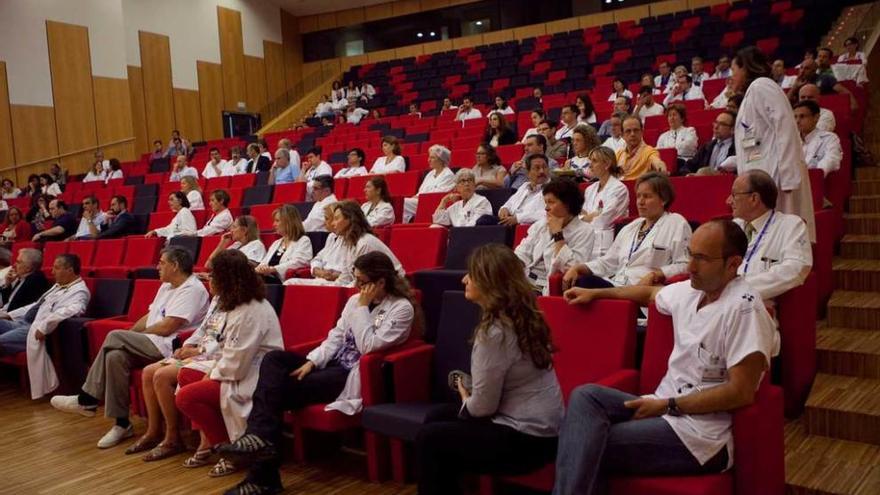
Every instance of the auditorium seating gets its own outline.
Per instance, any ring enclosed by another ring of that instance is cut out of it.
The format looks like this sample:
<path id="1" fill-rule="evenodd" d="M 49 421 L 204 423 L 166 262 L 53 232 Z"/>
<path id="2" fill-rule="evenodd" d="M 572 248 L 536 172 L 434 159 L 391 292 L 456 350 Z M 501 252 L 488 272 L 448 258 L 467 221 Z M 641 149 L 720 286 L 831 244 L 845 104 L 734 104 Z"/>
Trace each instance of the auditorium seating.
<path id="1" fill-rule="evenodd" d="M 162 283 L 158 280 L 140 279 L 135 281 L 128 309 L 126 315 L 96 319 L 85 324 L 88 334 L 88 343 L 89 361 L 93 361 L 101 347 L 107 335 L 112 331 L 118 329 L 127 329 L 134 325 L 139 319 L 148 313 L 149 307 Z"/>

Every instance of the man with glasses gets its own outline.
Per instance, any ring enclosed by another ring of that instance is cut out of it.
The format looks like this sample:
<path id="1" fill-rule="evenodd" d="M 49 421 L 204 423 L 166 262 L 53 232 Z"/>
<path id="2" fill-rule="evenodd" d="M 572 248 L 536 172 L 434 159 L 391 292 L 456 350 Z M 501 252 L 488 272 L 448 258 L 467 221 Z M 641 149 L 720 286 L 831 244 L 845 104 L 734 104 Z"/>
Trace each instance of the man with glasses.
<path id="1" fill-rule="evenodd" d="M 667 166 L 661 159 L 658 151 L 644 142 L 642 124 L 641 120 L 635 116 L 625 118 L 622 125 L 624 139 L 627 145 L 616 153 L 617 161 L 623 172 L 622 180 L 635 180 L 647 172 L 653 170 L 667 173 Z"/>
<path id="2" fill-rule="evenodd" d="M 773 307 L 773 299 L 793 288 L 802 285 L 810 272 L 813 263 L 811 246 L 804 221 L 799 216 L 785 213 L 775 210 L 778 191 L 775 182 L 767 173 L 759 170 L 751 170 L 740 176 L 734 181 L 728 203 L 731 207 L 735 221 L 744 231 L 748 240 L 748 251 L 737 271 L 761 297 L 769 307 Z"/>
<path id="3" fill-rule="evenodd" d="M 735 146 L 733 145 L 734 129 L 736 114 L 725 109 L 716 116 L 713 126 L 713 139 L 700 147 L 693 158 L 685 162 L 685 166 L 678 170 L 680 174 L 696 173 L 701 174 L 715 174 L 721 172 L 736 172 Z"/>
<path id="4" fill-rule="evenodd" d="M 526 164 L 526 161 L 529 156 L 535 154 L 546 154 L 548 144 L 545 134 L 550 132 L 551 127 L 546 121 L 542 121 L 539 125 L 537 129 L 540 134 L 532 135 L 527 138 L 524 147 L 524 153 L 522 158 L 510 166 L 509 173 L 504 179 L 504 188 L 517 189 L 529 180 Z M 548 156 L 549 166 L 551 171 L 559 168 L 558 162 Z"/>
<path id="5" fill-rule="evenodd" d="M 324 217 L 324 208 L 329 205 L 339 201 L 334 193 L 334 179 L 329 175 L 320 175 L 310 182 L 315 202 L 307 217 L 303 222 L 303 226 L 306 232 L 327 232 Z"/>
<path id="6" fill-rule="evenodd" d="M 77 223 L 75 217 L 67 211 L 67 205 L 62 200 L 54 199 L 49 203 L 48 210 L 53 219 L 52 227 L 45 230 L 34 235 L 32 239 L 34 242 L 39 241 L 55 241 L 66 240 L 75 234 L 77 230 Z"/>
<path id="7" fill-rule="evenodd" d="M 632 286 L 601 289 L 570 289 L 563 294 L 570 304 L 585 304 L 597 298 L 629 299 L 644 307 L 653 303 L 660 313 L 673 317 L 675 337 L 667 371 L 655 392 L 642 397 L 599 385 L 591 384 L 580 386 L 572 392 L 559 438 L 554 494 L 592 494 L 600 492 L 610 472 L 631 475 L 691 475 L 722 472 L 733 464 L 732 411 L 751 404 L 772 357 L 779 352 L 779 338 L 774 323 L 755 291 L 738 272 L 748 254 L 748 242 L 742 230 L 730 220 L 714 220 L 700 226 L 690 240 L 689 280 L 665 286 Z"/>
<path id="8" fill-rule="evenodd" d="M 99 201 L 94 195 L 90 195 L 82 200 L 82 208 L 81 219 L 77 229 L 73 237 L 76 240 L 87 240 L 93 238 L 92 232 L 92 228 L 99 229 L 101 225 L 105 223 L 105 214 L 100 210 Z"/>

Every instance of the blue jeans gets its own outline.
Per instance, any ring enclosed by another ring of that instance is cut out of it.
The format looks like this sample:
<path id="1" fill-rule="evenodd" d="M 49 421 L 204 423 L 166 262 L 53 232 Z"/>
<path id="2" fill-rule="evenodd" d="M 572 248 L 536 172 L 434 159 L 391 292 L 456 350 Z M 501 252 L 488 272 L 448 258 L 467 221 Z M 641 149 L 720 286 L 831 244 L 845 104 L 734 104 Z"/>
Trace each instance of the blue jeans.
<path id="1" fill-rule="evenodd" d="M 26 341 L 30 326 L 28 323 L 14 320 L 10 320 L 0 319 L 0 355 L 12 355 L 26 350 Z"/>
<path id="2" fill-rule="evenodd" d="M 593 384 L 579 386 L 571 394 L 566 415 L 560 434 L 557 456 L 554 495 L 591 495 L 605 492 L 608 474 L 629 475 L 681 475 L 719 472 L 727 466 L 727 449 L 723 449 L 705 465 L 701 465 L 680 440 L 666 421 L 660 417 L 632 420 L 634 409 L 625 408 L 624 402 L 638 397 L 618 390 Z"/>

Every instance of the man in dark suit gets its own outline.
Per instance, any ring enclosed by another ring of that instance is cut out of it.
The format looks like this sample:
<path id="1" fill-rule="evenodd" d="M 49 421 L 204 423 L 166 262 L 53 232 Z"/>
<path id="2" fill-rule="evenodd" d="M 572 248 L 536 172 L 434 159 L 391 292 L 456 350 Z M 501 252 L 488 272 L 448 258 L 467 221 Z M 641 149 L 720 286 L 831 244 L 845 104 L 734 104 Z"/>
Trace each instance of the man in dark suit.
<path id="1" fill-rule="evenodd" d="M 269 171 L 272 165 L 271 159 L 260 153 L 260 148 L 256 143 L 252 143 L 247 146 L 247 154 L 249 158 L 246 169 L 248 173 L 255 173 Z"/>
<path id="2" fill-rule="evenodd" d="M 89 224 L 91 238 L 104 239 L 117 238 L 136 233 L 137 226 L 137 222 L 133 215 L 127 211 L 127 200 L 125 196 L 117 195 L 111 198 L 110 208 L 109 212 L 105 213 L 105 221 L 98 227 L 93 224 Z"/>
<path id="3" fill-rule="evenodd" d="M 701 146 L 694 157 L 688 161 L 678 172 L 683 175 L 692 173 L 709 174 L 721 172 L 736 172 L 735 147 L 733 142 L 734 134 L 734 127 L 737 115 L 729 110 L 725 110 L 716 116 L 713 126 L 713 139 Z"/>
<path id="4" fill-rule="evenodd" d="M 39 250 L 31 248 L 24 248 L 19 250 L 15 264 L 7 274 L 4 287 L 0 292 L 5 303 L 1 310 L 8 312 L 27 305 L 37 301 L 48 288 L 49 284 L 46 278 L 40 269 L 42 262 L 42 254 Z"/>

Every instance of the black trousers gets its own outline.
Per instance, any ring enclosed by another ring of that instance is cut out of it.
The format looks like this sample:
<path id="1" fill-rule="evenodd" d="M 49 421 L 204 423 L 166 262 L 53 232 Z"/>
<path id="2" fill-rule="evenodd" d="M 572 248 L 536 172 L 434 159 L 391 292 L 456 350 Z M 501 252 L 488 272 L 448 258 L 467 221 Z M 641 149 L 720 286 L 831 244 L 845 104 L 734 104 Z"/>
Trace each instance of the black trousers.
<path id="1" fill-rule="evenodd" d="M 416 440 L 419 473 L 418 490 L 419 495 L 454 495 L 463 493 L 461 486 L 462 475 L 498 474 L 503 475 L 523 474 L 539 468 L 554 460 L 557 447 L 557 437 L 539 437 L 522 433 L 508 426 L 500 425 L 484 419 L 455 419 L 426 424 L 420 431 Z"/>
<path id="2" fill-rule="evenodd" d="M 613 288 L 614 286 L 612 283 L 605 279 L 594 275 L 589 275 L 585 276 L 582 276 L 577 279 L 575 286 L 581 288 L 595 289 L 604 288 Z"/>
<path id="3" fill-rule="evenodd" d="M 248 421 L 247 433 L 252 433 L 275 444 L 279 451 L 279 455 L 275 458 L 257 462 L 252 466 L 248 478 L 262 485 L 281 484 L 278 470 L 280 466 L 280 448 L 282 437 L 284 411 L 298 409 L 314 404 L 327 403 L 334 401 L 342 391 L 345 385 L 349 370 L 337 365 L 332 364 L 320 370 L 316 369 L 301 380 L 289 375 L 308 361 L 304 356 L 291 352 L 276 350 L 266 354 L 262 360 L 258 384 L 253 395 L 253 405 Z"/>

